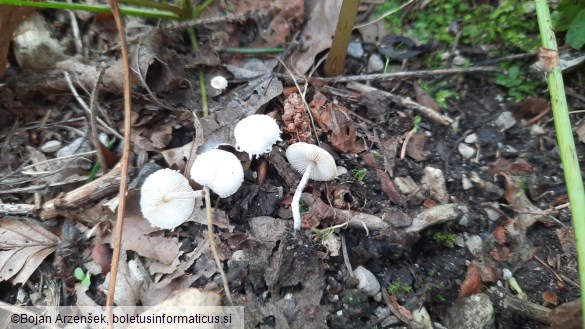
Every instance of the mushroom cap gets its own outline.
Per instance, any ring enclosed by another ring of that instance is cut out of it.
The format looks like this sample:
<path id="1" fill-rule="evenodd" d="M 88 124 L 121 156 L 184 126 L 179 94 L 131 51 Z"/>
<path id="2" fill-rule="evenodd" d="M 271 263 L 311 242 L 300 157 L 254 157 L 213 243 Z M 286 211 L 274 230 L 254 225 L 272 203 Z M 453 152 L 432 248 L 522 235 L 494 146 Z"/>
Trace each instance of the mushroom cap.
<path id="1" fill-rule="evenodd" d="M 198 156 L 195 161 L 191 169 L 191 177 L 198 183 L 206 186 L 221 197 L 227 197 L 233 194 L 238 190 L 242 183 L 244 178 L 244 173 L 241 163 L 235 155 L 226 151 L 216 149 L 212 149 Z"/>
<path id="2" fill-rule="evenodd" d="M 141 189 L 140 206 L 143 216 L 153 225 L 165 229 L 174 229 L 188 219 L 195 207 L 195 198 L 191 199 L 165 199 L 165 195 L 170 192 L 192 192 L 193 190 L 189 184 L 188 179 L 178 172 L 170 169 L 163 169 L 157 171 L 146 178 Z"/>
<path id="3" fill-rule="evenodd" d="M 211 79 L 210 83 L 213 88 L 221 90 L 221 89 L 225 89 L 227 87 L 228 83 L 225 77 L 221 76 L 215 76 L 215 77 Z"/>
<path id="4" fill-rule="evenodd" d="M 278 141 L 281 141 L 280 135 L 281 131 L 278 125 L 274 119 L 268 115 L 254 114 L 243 119 L 235 126 L 234 131 L 236 142 L 236 149 L 241 152 L 247 152 L 251 159 L 254 155 L 258 156 L 262 154 L 270 152 L 272 145 Z"/>
<path id="5" fill-rule="evenodd" d="M 332 156 L 326 151 L 318 146 L 302 142 L 298 142 L 289 146 L 286 152 L 286 156 L 289 162 L 295 169 L 303 174 L 312 161 L 316 164 L 310 173 L 309 178 L 316 181 L 329 181 L 337 176 L 337 170 L 335 162 Z"/>

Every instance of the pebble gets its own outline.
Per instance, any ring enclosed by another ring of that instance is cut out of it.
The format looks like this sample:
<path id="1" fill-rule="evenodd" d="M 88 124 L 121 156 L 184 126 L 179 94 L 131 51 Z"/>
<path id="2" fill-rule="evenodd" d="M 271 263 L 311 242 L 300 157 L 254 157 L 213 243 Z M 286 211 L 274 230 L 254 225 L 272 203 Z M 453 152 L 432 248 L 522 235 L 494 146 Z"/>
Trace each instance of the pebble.
<path id="1" fill-rule="evenodd" d="M 510 128 L 516 124 L 516 120 L 515 119 L 510 111 L 503 111 L 498 117 L 495 122 L 495 125 L 501 130 L 506 130 Z"/>
<path id="2" fill-rule="evenodd" d="M 453 58 L 453 65 L 458 66 L 464 66 L 467 61 L 468 61 L 465 57 L 458 55 Z"/>
<path id="3" fill-rule="evenodd" d="M 473 256 L 479 255 L 483 247 L 483 242 L 480 236 L 478 235 L 472 235 L 468 236 L 466 232 L 465 234 L 465 245 L 470 252 Z"/>
<path id="4" fill-rule="evenodd" d="M 458 299 L 447 311 L 443 321 L 443 325 L 448 328 L 455 329 L 460 329 L 479 328 L 490 329 L 495 328 L 494 323 L 494 307 L 489 297 L 483 293 L 479 293 L 466 298 Z"/>
<path id="5" fill-rule="evenodd" d="M 44 153 L 52 153 L 57 151 L 61 148 L 62 144 L 60 141 L 55 140 L 51 140 L 46 142 L 40 146 L 40 150 Z"/>
<path id="6" fill-rule="evenodd" d="M 382 72 L 384 68 L 385 64 L 384 60 L 382 58 L 379 54 L 373 54 L 368 58 L 367 69 L 368 73 L 371 73 Z"/>
<path id="7" fill-rule="evenodd" d="M 358 58 L 358 59 L 363 57 L 365 52 L 360 41 L 351 41 L 348 46 L 347 54 L 351 57 Z"/>
<path id="8" fill-rule="evenodd" d="M 470 134 L 465 137 L 464 142 L 469 144 L 473 144 L 477 142 L 477 134 L 473 133 L 474 134 Z"/>
<path id="9" fill-rule="evenodd" d="M 462 187 L 464 190 L 468 190 L 472 188 L 472 186 L 471 182 L 464 173 L 462 176 Z"/>
<path id="10" fill-rule="evenodd" d="M 476 151 L 475 148 L 472 147 L 464 143 L 460 143 L 458 146 L 458 150 L 462 157 L 466 160 L 470 159 L 474 156 Z"/>

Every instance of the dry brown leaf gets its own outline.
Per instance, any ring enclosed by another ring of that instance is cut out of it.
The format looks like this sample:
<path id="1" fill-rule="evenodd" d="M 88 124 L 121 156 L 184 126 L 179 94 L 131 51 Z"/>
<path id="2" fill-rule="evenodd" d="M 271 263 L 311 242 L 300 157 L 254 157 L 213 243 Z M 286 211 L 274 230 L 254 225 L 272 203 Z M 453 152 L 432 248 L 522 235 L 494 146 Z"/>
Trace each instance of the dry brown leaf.
<path id="1" fill-rule="evenodd" d="M 400 192 L 389 177 L 387 173 L 379 169 L 375 171 L 380 181 L 382 190 L 386 195 L 389 199 L 391 201 L 395 204 L 400 205 L 406 202 L 406 199 Z"/>
<path id="2" fill-rule="evenodd" d="M 342 0 L 328 0 L 326 1 L 309 1 L 306 9 L 309 18 L 300 37 L 304 46 L 301 52 L 293 53 L 285 62 L 293 62 L 293 72 L 300 74 L 305 74 L 315 62 L 316 55 L 331 46 L 337 23 L 339 14 L 341 8 Z"/>
<path id="3" fill-rule="evenodd" d="M 481 273 L 477 266 L 472 264 L 468 267 L 465 280 L 461 283 L 459 295 L 460 298 L 470 296 L 477 293 L 481 292 L 483 286 L 481 278 Z"/>
<path id="4" fill-rule="evenodd" d="M 421 105 L 425 106 L 434 110 L 438 112 L 440 111 L 440 108 L 433 98 L 417 83 L 414 83 L 414 90 L 416 98 L 416 102 Z"/>
<path id="5" fill-rule="evenodd" d="M 560 60 L 558 51 L 541 47 L 539 50 L 539 61 L 541 62 L 545 72 L 551 72 L 554 68 L 559 66 L 560 64 Z"/>
<path id="6" fill-rule="evenodd" d="M 283 1 L 281 0 L 280 3 L 281 9 L 272 20 L 269 24 L 271 31 L 261 32 L 260 35 L 266 42 L 265 47 L 271 47 L 281 45 L 287 42 L 287 38 L 290 36 L 291 32 L 297 29 L 304 21 L 305 13 L 304 0 L 287 0 Z"/>
<path id="7" fill-rule="evenodd" d="M 416 161 L 426 161 L 431 154 L 430 152 L 425 150 L 425 145 L 428 138 L 424 133 L 417 132 L 413 133 L 407 145 L 406 154 L 410 157 Z"/>
<path id="8" fill-rule="evenodd" d="M 36 10 L 35 8 L 31 8 L 14 6 L 0 5 L 0 31 L 3 31 L 0 34 L 0 78 L 4 76 L 4 73 L 7 66 L 7 57 L 13 33 L 17 26 Z"/>
<path id="9" fill-rule="evenodd" d="M 513 163 L 503 158 L 498 158 L 497 160 L 489 164 L 489 171 L 492 176 L 503 173 L 507 174 L 516 175 L 529 175 L 534 171 L 531 165 L 527 162 L 521 159 L 518 160 Z"/>
<path id="10" fill-rule="evenodd" d="M 345 153 L 355 154 L 364 150 L 365 148 L 363 140 L 357 138 L 355 126 L 350 114 L 350 110 L 338 103 L 334 104 L 327 99 L 323 94 L 317 91 L 309 106 L 316 124 L 323 130 L 331 133 L 328 137 L 329 141 L 334 148 Z"/>
<path id="11" fill-rule="evenodd" d="M 0 281 L 12 280 L 14 284 L 23 284 L 27 282 L 29 278 L 45 258 L 54 251 L 59 243 L 59 238 L 35 222 L 22 220 L 2 220 L 0 223 Z"/>
<path id="12" fill-rule="evenodd" d="M 548 103 L 544 98 L 536 97 L 532 97 L 526 99 L 515 106 L 513 114 L 516 120 L 526 119 L 530 119 L 529 114 L 533 117 L 534 116 L 544 112 L 551 109 Z"/>

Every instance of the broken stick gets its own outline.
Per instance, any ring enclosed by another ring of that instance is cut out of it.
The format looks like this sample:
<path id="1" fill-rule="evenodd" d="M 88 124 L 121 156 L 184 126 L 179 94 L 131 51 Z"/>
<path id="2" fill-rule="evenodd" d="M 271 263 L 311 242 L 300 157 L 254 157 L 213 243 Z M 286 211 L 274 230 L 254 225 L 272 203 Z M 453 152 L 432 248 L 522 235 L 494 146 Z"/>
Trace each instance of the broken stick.
<path id="1" fill-rule="evenodd" d="M 347 88 L 354 90 L 364 93 L 371 92 L 378 92 L 382 95 L 388 98 L 402 106 L 406 108 L 411 109 L 416 111 L 425 117 L 438 123 L 446 126 L 450 125 L 454 120 L 428 107 L 421 105 L 407 97 L 398 96 L 393 94 L 373 87 L 358 83 L 354 82 L 347 83 Z"/>

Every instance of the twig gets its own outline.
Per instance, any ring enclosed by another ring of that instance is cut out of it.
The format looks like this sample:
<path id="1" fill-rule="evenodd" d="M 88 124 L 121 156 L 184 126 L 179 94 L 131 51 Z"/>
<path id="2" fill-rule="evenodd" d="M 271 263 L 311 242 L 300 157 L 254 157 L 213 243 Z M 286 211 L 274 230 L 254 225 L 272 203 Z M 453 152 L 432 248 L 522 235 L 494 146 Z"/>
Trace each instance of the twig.
<path id="1" fill-rule="evenodd" d="M 70 90 L 76 100 L 86 113 L 87 115 L 91 115 L 91 111 L 88 105 L 83 101 L 75 88 L 68 72 L 64 70 L 63 74 Z M 120 139 L 124 139 L 125 138 L 112 128 L 110 128 L 101 118 L 97 118 L 98 123 L 105 129 L 109 132 L 115 136 Z"/>
<path id="2" fill-rule="evenodd" d="M 122 55 L 122 59 L 124 70 L 124 138 L 123 153 L 121 161 L 121 178 L 119 190 L 119 202 L 117 210 L 117 218 L 115 230 L 115 241 L 112 256 L 112 260 L 106 305 L 106 315 L 109 319 L 108 328 L 113 329 L 114 325 L 112 317 L 112 313 L 118 268 L 120 257 L 124 216 L 125 215 L 127 186 L 129 163 L 130 154 L 131 122 L 131 104 L 130 75 L 129 58 L 126 40 L 126 35 L 123 20 L 121 16 L 117 0 L 108 0 L 114 16 L 119 35 Z"/>
<path id="3" fill-rule="evenodd" d="M 115 192 L 118 187 L 122 185 L 120 176 L 121 166 L 117 166 L 105 175 L 72 191 L 66 193 L 62 193 L 55 198 L 44 203 L 42 209 L 40 216 L 41 220 L 48 220 L 57 217 L 61 209 L 78 209 L 85 204 L 94 201 L 96 201 Z"/>
<path id="4" fill-rule="evenodd" d="M 74 12 L 70 10 L 67 11 L 70 17 L 70 23 L 74 40 L 75 47 L 78 54 L 83 54 L 83 45 L 81 39 L 79 25 L 78 23 Z M 73 3 L 72 0 L 67 0 L 68 5 L 69 4 Z"/>
<path id="5" fill-rule="evenodd" d="M 462 74 L 468 74 L 482 72 L 489 72 L 500 73 L 503 71 L 496 67 L 487 66 L 483 67 L 455 68 L 449 69 L 427 70 L 400 72 L 389 73 L 371 74 L 352 76 L 342 76 L 330 78 L 312 78 L 312 80 L 327 82 L 332 82 L 336 83 L 341 82 L 364 81 L 381 80 L 390 80 L 396 78 L 404 78 L 421 77 L 441 75 Z"/>
<path id="6" fill-rule="evenodd" d="M 405 138 L 401 149 L 400 158 L 402 161 L 405 157 L 408 144 L 408 143 L 412 136 L 416 131 L 415 127 L 414 129 L 413 127 L 407 134 Z"/>
<path id="7" fill-rule="evenodd" d="M 103 153 L 101 149 L 102 147 L 101 142 L 99 139 L 97 127 L 97 108 L 98 88 L 105 69 L 105 65 L 101 65 L 98 74 L 94 87 L 91 94 L 90 103 L 90 126 L 92 139 L 97 155 L 98 161 L 102 171 L 106 171 L 108 169 L 106 160 Z"/>
<path id="8" fill-rule="evenodd" d="M 390 10 L 372 21 L 361 24 L 354 26 L 354 29 L 356 29 L 364 27 L 368 25 L 374 24 L 390 15 L 391 15 L 401 10 L 412 3 L 414 1 L 412 0 L 411 0 L 397 8 Z"/>
<path id="9" fill-rule="evenodd" d="M 0 214 L 15 215 L 30 215 L 35 213 L 38 209 L 35 205 L 29 204 L 8 204 L 0 203 Z"/>
<path id="10" fill-rule="evenodd" d="M 375 91 L 380 92 L 384 96 L 389 98 L 393 101 L 406 108 L 412 109 L 418 112 L 425 117 L 440 124 L 448 126 L 453 122 L 453 119 L 443 115 L 436 111 L 430 108 L 421 105 L 413 101 L 407 97 L 403 97 L 396 95 L 390 93 L 373 87 L 358 83 L 354 82 L 350 82 L 347 86 L 349 88 L 363 93 Z"/>
<path id="11" fill-rule="evenodd" d="M 87 152 L 79 153 L 71 155 L 58 158 L 50 159 L 42 161 L 26 166 L 22 167 L 21 170 L 24 174 L 29 174 L 24 172 L 26 170 L 42 164 L 52 163 L 53 162 L 60 161 L 73 158 L 81 157 L 94 154 L 97 151 L 89 151 Z"/>

